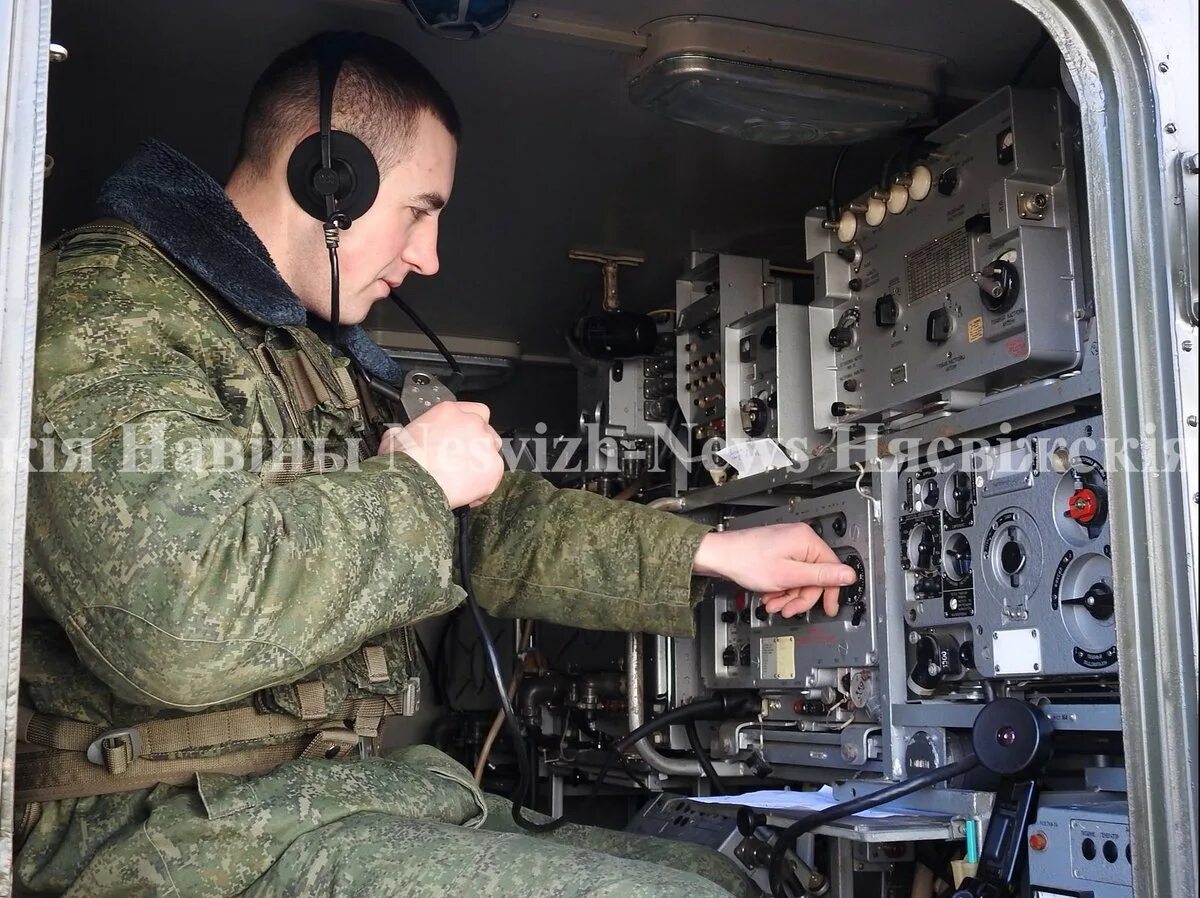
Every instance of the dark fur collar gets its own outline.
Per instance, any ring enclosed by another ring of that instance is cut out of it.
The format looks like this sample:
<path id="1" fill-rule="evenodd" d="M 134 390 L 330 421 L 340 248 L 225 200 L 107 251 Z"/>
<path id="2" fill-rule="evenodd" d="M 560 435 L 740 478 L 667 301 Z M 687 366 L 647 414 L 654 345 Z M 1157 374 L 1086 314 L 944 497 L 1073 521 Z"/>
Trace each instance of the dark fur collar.
<path id="1" fill-rule="evenodd" d="M 326 321 L 308 320 L 305 308 L 279 274 L 262 242 L 227 197 L 222 187 L 191 161 L 160 141 L 148 141 L 104 184 L 98 202 L 100 214 L 131 223 L 231 305 L 256 320 L 269 325 L 308 325 L 328 342 L 331 332 Z M 403 371 L 359 326 L 342 327 L 338 345 L 372 375 L 397 384 L 403 379 Z"/>

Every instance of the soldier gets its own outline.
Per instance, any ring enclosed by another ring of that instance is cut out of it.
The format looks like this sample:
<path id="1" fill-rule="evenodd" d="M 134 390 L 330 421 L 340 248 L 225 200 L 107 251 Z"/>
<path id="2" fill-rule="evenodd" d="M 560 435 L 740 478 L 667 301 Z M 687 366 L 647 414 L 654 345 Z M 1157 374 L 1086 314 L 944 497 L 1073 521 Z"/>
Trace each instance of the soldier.
<path id="1" fill-rule="evenodd" d="M 451 100 L 417 61 L 383 39 L 344 37 L 331 125 L 358 137 L 374 155 L 382 175 L 377 198 L 340 239 L 340 329 L 332 328 L 323 229 L 296 203 L 286 170 L 294 149 L 318 128 L 317 72 L 327 37 L 307 42 L 275 60 L 255 86 L 245 118 L 239 160 L 225 189 L 162 143 L 149 144 L 106 183 L 99 202 L 104 219 L 64 236 L 43 259 L 27 545 L 27 616 L 23 638 L 16 882 L 30 894 L 234 896 L 369 894 L 387 896 L 709 896 L 754 894 L 735 864 L 707 849 L 574 825 L 535 838 L 516 829 L 503 799 L 484 795 L 457 762 L 418 745 L 381 758 L 368 751 L 386 718 L 406 711 L 417 672 L 408 626 L 452 609 L 464 599 L 453 573 L 454 508 L 475 505 L 468 537 L 477 598 L 491 613 L 587 627 L 688 635 L 693 627 L 694 576 L 719 576 L 765 594 L 769 610 L 795 615 L 823 598 L 829 611 L 854 575 L 804 524 L 719 533 L 671 515 L 553 486 L 529 473 L 505 473 L 485 406 L 464 401 L 439 404 L 406 430 L 381 428 L 388 415 L 362 387 L 364 377 L 396 383 L 401 373 L 356 324 L 408 274 L 434 275 L 439 212 L 450 196 L 460 125 Z"/>

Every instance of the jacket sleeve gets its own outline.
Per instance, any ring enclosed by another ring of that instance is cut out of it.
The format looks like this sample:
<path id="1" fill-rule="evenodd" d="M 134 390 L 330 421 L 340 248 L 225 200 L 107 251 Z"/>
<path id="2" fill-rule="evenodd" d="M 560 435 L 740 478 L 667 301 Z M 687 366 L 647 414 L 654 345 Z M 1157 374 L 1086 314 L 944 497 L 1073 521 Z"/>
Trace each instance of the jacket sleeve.
<path id="1" fill-rule="evenodd" d="M 615 502 L 582 490 L 558 489 L 537 475 L 519 471 L 507 474 L 488 502 L 471 512 L 470 544 L 472 586 L 481 605 L 497 616 L 534 618 L 577 627 L 690 636 L 694 630 L 693 608 L 705 581 L 692 579 L 692 565 L 699 542 L 709 528 L 668 513 L 627 502 Z"/>
<path id="2" fill-rule="evenodd" d="M 66 631 L 83 662 L 124 700 L 140 704 L 192 709 L 233 700 L 264 687 L 295 681 L 319 666 L 344 657 L 374 635 L 451 609 L 464 595 L 452 578 L 453 519 L 441 489 L 426 471 L 405 455 L 367 459 L 354 469 L 311 476 L 285 484 L 270 484 L 240 462 L 205 463 L 202 453 L 222 446 L 244 451 L 253 435 L 235 424 L 207 378 L 194 324 L 165 304 L 152 302 L 155 284 L 139 283 L 137 272 L 116 269 L 57 279 L 42 300 L 33 425 L 36 441 L 29 487 L 27 568 L 30 591 Z"/>

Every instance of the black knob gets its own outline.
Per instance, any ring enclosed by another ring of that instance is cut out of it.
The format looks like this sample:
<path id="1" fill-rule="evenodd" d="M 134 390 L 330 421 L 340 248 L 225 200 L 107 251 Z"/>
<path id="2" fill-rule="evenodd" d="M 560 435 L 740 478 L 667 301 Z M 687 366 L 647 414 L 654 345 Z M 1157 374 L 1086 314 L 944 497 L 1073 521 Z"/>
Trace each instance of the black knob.
<path id="1" fill-rule="evenodd" d="M 951 167 L 942 172 L 937 183 L 937 189 L 940 194 L 944 196 L 949 196 L 956 192 L 960 184 L 960 176 L 957 167 Z"/>
<path id="2" fill-rule="evenodd" d="M 849 414 L 849 408 L 844 402 L 836 401 L 831 404 L 830 411 L 832 416 L 840 418 Z"/>
<path id="3" fill-rule="evenodd" d="M 1018 269 L 1011 263 L 1005 260 L 996 260 L 979 272 L 977 281 L 981 302 L 988 311 L 994 314 L 1001 314 L 1011 309 L 1017 301 L 1020 281 Z"/>
<path id="4" fill-rule="evenodd" d="M 918 569 L 927 570 L 932 567 L 934 549 L 933 534 L 928 526 L 920 525 L 919 532 L 919 539 L 916 545 L 916 556 L 915 565 Z"/>
<path id="5" fill-rule="evenodd" d="M 959 655 L 960 662 L 964 668 L 975 669 L 976 667 L 973 641 L 968 640 L 961 645 Z"/>
<path id="6" fill-rule="evenodd" d="M 753 836 L 758 828 L 766 826 L 767 820 L 765 815 L 747 807 L 742 807 L 737 810 L 736 819 L 737 829 L 742 836 L 748 838 Z"/>
<path id="7" fill-rule="evenodd" d="M 1064 599 L 1062 603 L 1072 605 L 1079 604 L 1083 605 L 1093 618 L 1099 621 L 1106 621 L 1112 619 L 1114 612 L 1114 593 L 1112 587 L 1103 581 L 1097 581 L 1081 597 Z"/>
<path id="8" fill-rule="evenodd" d="M 736 647 L 729 645 L 724 650 L 722 654 L 722 661 L 725 666 L 732 666 L 736 664 L 738 659 L 738 653 Z"/>
<path id="9" fill-rule="evenodd" d="M 724 623 L 728 624 L 737 622 L 738 614 L 735 610 L 726 610 L 721 613 L 720 620 Z"/>
<path id="10" fill-rule="evenodd" d="M 743 402 L 740 407 L 741 423 L 746 434 L 751 437 L 759 437 L 767 431 L 770 423 L 770 412 L 766 402 L 759 398 L 755 397 Z"/>
<path id="11" fill-rule="evenodd" d="M 1019 573 L 1024 568 L 1027 558 L 1023 546 L 1014 539 L 1004 543 L 1000 551 L 1000 564 L 1004 573 L 1010 577 Z"/>
<path id="12" fill-rule="evenodd" d="M 840 350 L 850 347 L 854 341 L 854 331 L 852 327 L 836 326 L 829 331 L 828 338 L 829 345 L 834 348 Z"/>
<path id="13" fill-rule="evenodd" d="M 932 343 L 942 344 L 948 341 L 952 330 L 952 321 L 949 311 L 943 307 L 929 313 L 926 326 L 926 340 Z"/>
<path id="14" fill-rule="evenodd" d="M 917 580 L 913 588 L 914 594 L 923 598 L 938 595 L 941 591 L 941 583 L 935 578 L 925 577 Z"/>
<path id="15" fill-rule="evenodd" d="M 767 621 L 771 615 L 766 608 L 761 602 L 756 607 L 754 613 L 756 618 L 761 621 Z"/>
<path id="16" fill-rule="evenodd" d="M 857 392 L 860 385 L 859 381 L 855 378 L 848 378 L 843 383 L 843 389 L 847 392 Z"/>
<path id="17" fill-rule="evenodd" d="M 859 292 L 862 288 L 862 282 L 860 278 L 853 278 L 848 283 L 848 288 L 853 292 Z"/>
<path id="18" fill-rule="evenodd" d="M 877 299 L 875 305 L 875 321 L 877 326 L 883 328 L 891 328 L 897 324 L 899 317 L 899 305 L 894 295 L 888 294 Z"/>

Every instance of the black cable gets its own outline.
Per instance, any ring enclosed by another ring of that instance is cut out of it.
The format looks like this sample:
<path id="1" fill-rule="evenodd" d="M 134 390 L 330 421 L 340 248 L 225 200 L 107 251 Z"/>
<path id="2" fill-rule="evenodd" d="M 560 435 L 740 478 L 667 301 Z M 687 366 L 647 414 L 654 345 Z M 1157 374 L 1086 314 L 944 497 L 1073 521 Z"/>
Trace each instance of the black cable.
<path id="1" fill-rule="evenodd" d="M 337 240 L 328 244 L 328 249 L 331 283 L 330 293 L 331 297 L 330 306 L 331 343 L 337 345 L 339 337 L 340 317 L 340 271 L 337 247 Z M 336 230 L 331 232 L 336 235 Z"/>
<path id="2" fill-rule="evenodd" d="M 696 725 L 694 720 L 689 720 L 684 723 L 684 728 L 690 745 L 709 781 L 711 791 L 717 795 L 726 795 L 727 791 L 717 774 L 708 753 L 701 744 Z"/>
<path id="3" fill-rule="evenodd" d="M 829 195 L 826 207 L 826 220 L 833 221 L 838 211 L 836 200 L 837 187 L 840 168 L 849 148 L 848 145 L 841 148 L 834 162 L 831 173 Z"/>
<path id="4" fill-rule="evenodd" d="M 959 761 L 930 770 L 901 782 L 892 784 L 872 793 L 834 805 L 824 810 L 806 815 L 790 825 L 780 833 L 773 848 L 769 865 L 769 878 L 772 895 L 776 898 L 788 898 L 783 885 L 784 865 L 787 852 L 794 849 L 796 840 L 816 828 L 899 799 L 912 793 L 950 779 L 975 769 L 981 763 L 974 754 L 969 754 Z"/>
<path id="5" fill-rule="evenodd" d="M 394 304 L 398 306 L 433 344 L 440 354 L 444 357 L 453 373 L 446 385 L 451 393 L 456 393 L 464 381 L 464 376 L 457 360 L 433 330 L 427 326 L 419 316 L 399 296 L 394 289 L 389 295 Z"/>

